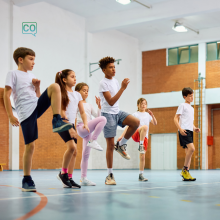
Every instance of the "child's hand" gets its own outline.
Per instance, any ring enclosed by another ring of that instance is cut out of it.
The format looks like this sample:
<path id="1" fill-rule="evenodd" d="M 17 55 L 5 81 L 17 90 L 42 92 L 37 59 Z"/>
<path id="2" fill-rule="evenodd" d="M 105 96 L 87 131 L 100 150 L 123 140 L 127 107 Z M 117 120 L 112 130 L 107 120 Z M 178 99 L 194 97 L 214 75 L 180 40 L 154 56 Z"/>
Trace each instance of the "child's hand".
<path id="1" fill-rule="evenodd" d="M 183 136 L 187 136 L 186 130 L 182 129 L 180 129 L 180 134 Z"/>
<path id="2" fill-rule="evenodd" d="M 131 81 L 127 78 L 126 78 L 122 81 L 121 86 L 121 87 L 124 91 L 125 90 L 130 82 Z"/>
<path id="3" fill-rule="evenodd" d="M 122 138 L 124 138 L 120 136 L 117 140 L 117 142 L 121 141 Z"/>
<path id="4" fill-rule="evenodd" d="M 32 79 L 32 84 L 36 87 L 40 87 L 40 83 L 41 81 L 37 79 Z"/>
<path id="5" fill-rule="evenodd" d="M 200 131 L 200 128 L 196 128 L 193 130 L 197 133 L 201 132 Z"/>
<path id="6" fill-rule="evenodd" d="M 149 115 L 153 117 L 153 115 L 152 111 L 148 110 L 148 113 L 151 114 Z"/>
<path id="7" fill-rule="evenodd" d="M 76 131 L 72 128 L 69 130 L 70 137 L 73 138 L 77 139 L 78 137 L 78 135 Z"/>
<path id="8" fill-rule="evenodd" d="M 96 97 L 95 95 L 96 100 L 96 104 L 97 104 L 99 109 L 101 109 L 101 101 L 100 97 Z"/>
<path id="9" fill-rule="evenodd" d="M 84 129 L 85 128 L 90 134 L 90 131 L 88 127 L 88 125 L 84 125 L 83 128 Z"/>
<path id="10" fill-rule="evenodd" d="M 18 119 L 16 117 L 12 116 L 8 118 L 10 119 L 9 120 L 12 125 L 12 126 L 16 126 L 16 127 L 20 125 Z"/>

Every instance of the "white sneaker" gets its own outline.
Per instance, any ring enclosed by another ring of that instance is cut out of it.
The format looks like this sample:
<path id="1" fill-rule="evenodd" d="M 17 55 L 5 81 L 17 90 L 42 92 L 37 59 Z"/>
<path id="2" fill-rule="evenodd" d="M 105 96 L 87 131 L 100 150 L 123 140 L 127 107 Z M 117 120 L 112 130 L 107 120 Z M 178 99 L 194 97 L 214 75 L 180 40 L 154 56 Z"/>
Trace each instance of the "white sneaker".
<path id="1" fill-rule="evenodd" d="M 140 154 L 145 154 L 145 152 L 144 145 L 140 144 L 138 150 Z"/>
<path id="2" fill-rule="evenodd" d="M 96 186 L 96 183 L 93 182 L 89 180 L 85 177 L 83 178 L 81 178 L 80 181 L 80 185 L 83 186 Z"/>
<path id="3" fill-rule="evenodd" d="M 98 144 L 96 140 L 91 140 L 93 141 L 89 141 L 87 145 L 87 146 L 97 150 L 99 151 L 103 151 L 103 148 Z"/>

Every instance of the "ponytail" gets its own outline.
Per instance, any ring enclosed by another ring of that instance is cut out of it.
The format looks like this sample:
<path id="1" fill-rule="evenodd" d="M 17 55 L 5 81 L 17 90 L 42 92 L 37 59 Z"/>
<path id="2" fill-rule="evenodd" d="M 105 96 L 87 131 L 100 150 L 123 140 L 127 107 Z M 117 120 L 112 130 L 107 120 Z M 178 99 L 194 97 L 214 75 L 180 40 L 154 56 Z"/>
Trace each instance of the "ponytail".
<path id="1" fill-rule="evenodd" d="M 66 111 L 66 109 L 69 103 L 69 99 L 68 94 L 66 89 L 66 85 L 64 81 L 63 80 L 64 78 L 68 78 L 66 77 L 68 76 L 70 71 L 73 71 L 70 69 L 66 69 L 56 73 L 55 82 L 55 83 L 59 84 L 59 85 L 61 89 L 61 109 L 65 111 Z"/>

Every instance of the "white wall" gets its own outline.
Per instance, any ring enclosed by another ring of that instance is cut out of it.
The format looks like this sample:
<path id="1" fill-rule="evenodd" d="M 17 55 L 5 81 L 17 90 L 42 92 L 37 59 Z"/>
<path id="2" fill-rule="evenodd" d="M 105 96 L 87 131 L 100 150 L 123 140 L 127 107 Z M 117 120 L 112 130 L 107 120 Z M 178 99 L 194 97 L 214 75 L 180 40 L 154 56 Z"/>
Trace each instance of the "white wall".
<path id="1" fill-rule="evenodd" d="M 10 49 L 10 3 L 2 0 L 0 0 L 0 52 L 1 50 L 0 57 L 0 67 L 1 65 L 0 76 L 1 80 L 0 81 L 0 87 L 2 88 L 4 87 L 5 79 L 7 73 L 10 68 L 10 61 L 9 57 L 13 56 L 12 55 Z"/>

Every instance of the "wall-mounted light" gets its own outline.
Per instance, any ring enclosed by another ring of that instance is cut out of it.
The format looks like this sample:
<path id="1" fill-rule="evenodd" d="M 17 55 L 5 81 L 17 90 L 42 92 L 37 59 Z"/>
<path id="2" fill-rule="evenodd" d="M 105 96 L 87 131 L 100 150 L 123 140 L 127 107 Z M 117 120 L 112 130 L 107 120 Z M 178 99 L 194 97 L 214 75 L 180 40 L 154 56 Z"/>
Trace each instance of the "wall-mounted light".
<path id="1" fill-rule="evenodd" d="M 143 6 L 149 8 L 149 9 L 153 7 L 151 6 L 149 6 L 142 3 L 136 0 L 116 0 L 116 2 L 118 2 L 124 5 L 128 4 L 132 2 L 135 2 L 142 5 Z"/>
<path id="2" fill-rule="evenodd" d="M 177 21 L 178 22 L 175 22 L 174 26 L 171 28 L 177 32 L 187 32 L 188 30 L 186 29 L 188 29 L 195 32 L 195 33 L 199 34 L 199 31 L 193 29 L 186 26 L 182 24 Z"/>

